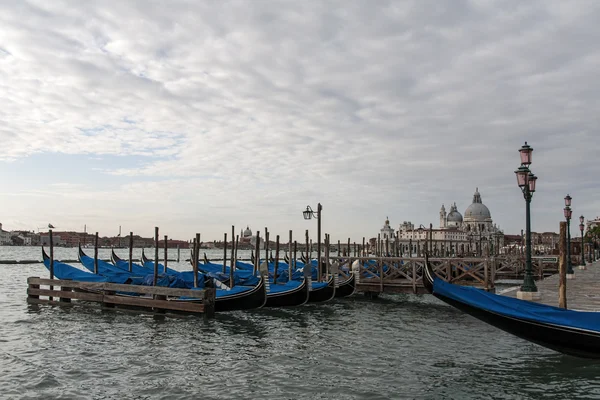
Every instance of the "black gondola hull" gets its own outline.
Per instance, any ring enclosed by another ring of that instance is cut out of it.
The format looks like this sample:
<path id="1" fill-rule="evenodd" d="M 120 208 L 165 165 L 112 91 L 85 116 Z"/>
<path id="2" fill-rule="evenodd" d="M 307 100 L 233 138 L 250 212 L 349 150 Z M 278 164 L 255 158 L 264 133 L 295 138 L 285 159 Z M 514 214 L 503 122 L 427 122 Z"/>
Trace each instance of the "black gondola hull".
<path id="1" fill-rule="evenodd" d="M 309 299 L 309 293 L 308 286 L 305 278 L 301 285 L 288 291 L 275 293 L 267 293 L 267 301 L 265 307 L 282 307 L 297 306 L 305 304 Z M 271 287 L 275 284 L 271 283 Z"/>
<path id="2" fill-rule="evenodd" d="M 335 297 L 336 289 L 334 283 L 333 277 L 331 277 L 328 282 L 328 285 L 322 288 L 317 289 L 309 291 L 309 296 L 308 303 L 319 302 L 325 302 L 330 300 Z"/>
<path id="3" fill-rule="evenodd" d="M 424 287 L 436 297 L 450 305 L 480 320 L 518 337 L 556 351 L 569 355 L 585 358 L 600 359 L 600 333 L 593 331 L 524 319 L 508 316 L 482 309 L 466 303 L 452 299 L 434 292 L 433 285 L 435 275 L 430 265 L 426 264 L 423 279 Z"/>
<path id="4" fill-rule="evenodd" d="M 350 296 L 354 294 L 356 289 L 355 280 L 355 275 L 351 274 L 349 278 L 344 281 L 340 283 L 339 287 L 335 289 L 335 297 L 337 298 L 346 297 Z"/>
<path id="5" fill-rule="evenodd" d="M 215 311 L 218 312 L 238 310 L 244 310 L 260 308 L 266 304 L 267 298 L 266 292 L 264 284 L 264 279 L 261 278 L 259 284 L 251 290 L 233 295 L 232 296 L 218 297 L 215 300 Z"/>

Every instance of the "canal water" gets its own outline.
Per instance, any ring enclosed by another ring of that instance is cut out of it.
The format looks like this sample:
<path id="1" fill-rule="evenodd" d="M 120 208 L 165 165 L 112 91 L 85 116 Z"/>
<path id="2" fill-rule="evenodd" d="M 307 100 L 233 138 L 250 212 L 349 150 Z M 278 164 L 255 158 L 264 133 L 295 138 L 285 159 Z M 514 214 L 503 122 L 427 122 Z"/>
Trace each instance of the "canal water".
<path id="1" fill-rule="evenodd" d="M 266 309 L 221 313 L 213 320 L 191 317 L 157 319 L 150 316 L 79 307 L 68 309 L 46 306 L 35 306 L 26 304 L 26 279 L 30 276 L 49 276 L 42 264 L 0 265 L 0 399 L 600 399 L 600 363 L 565 356 L 519 339 L 487 325 L 446 305 L 429 295 L 387 295 L 377 300 L 368 300 L 359 295 L 322 304 L 283 309 Z M 41 259 L 39 248 L 0 247 L 0 259 Z M 76 259 L 76 249 L 57 248 L 57 259 Z M 184 261 L 169 265 L 182 270 L 188 268 Z M 110 250 L 100 249 L 100 257 L 108 258 Z M 120 249 L 116 252 L 125 257 L 128 250 Z M 217 251 L 208 254 L 215 258 L 222 254 Z M 169 257 L 177 257 L 174 249 Z"/>

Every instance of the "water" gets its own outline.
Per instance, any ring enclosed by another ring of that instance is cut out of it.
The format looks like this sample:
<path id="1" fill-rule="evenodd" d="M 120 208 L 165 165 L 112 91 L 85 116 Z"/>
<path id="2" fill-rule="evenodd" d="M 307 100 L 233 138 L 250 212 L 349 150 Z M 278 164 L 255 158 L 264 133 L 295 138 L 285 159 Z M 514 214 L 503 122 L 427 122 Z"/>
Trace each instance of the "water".
<path id="1" fill-rule="evenodd" d="M 190 317 L 156 319 L 151 316 L 99 310 L 95 308 L 34 306 L 26 304 L 26 277 L 31 276 L 48 276 L 47 270 L 40 264 L 0 265 L 3 276 L 0 289 L 0 399 L 397 399 L 600 399 L 600 363 L 565 356 L 508 335 L 440 302 L 431 296 L 400 295 L 386 296 L 376 301 L 366 300 L 362 296 L 288 309 L 266 309 L 218 314 L 214 320 Z M 39 248 L 0 247 L 0 259 L 41 259 Z M 57 258 L 76 258 L 76 249 L 58 248 Z M 100 249 L 100 256 L 108 258 L 109 250 Z M 171 266 L 183 269 L 188 267 L 182 262 Z M 128 250 L 120 249 L 118 253 L 125 256 Z"/>

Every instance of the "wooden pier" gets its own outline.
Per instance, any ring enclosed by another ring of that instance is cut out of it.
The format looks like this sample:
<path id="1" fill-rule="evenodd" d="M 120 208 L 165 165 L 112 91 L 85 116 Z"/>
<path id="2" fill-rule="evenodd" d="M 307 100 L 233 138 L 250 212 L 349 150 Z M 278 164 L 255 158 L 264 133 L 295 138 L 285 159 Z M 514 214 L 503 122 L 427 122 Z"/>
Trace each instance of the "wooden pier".
<path id="1" fill-rule="evenodd" d="M 388 293 L 426 293 L 422 280 L 425 259 L 421 257 L 343 257 L 331 256 L 331 262 L 337 261 L 339 265 L 339 270 L 346 269 L 353 271 L 357 277 L 356 285 L 357 291 L 371 294 Z M 439 277 L 453 284 L 475 286 L 490 291 L 495 292 L 495 282 L 504 279 L 522 279 L 524 272 L 524 257 L 506 256 L 478 258 L 429 258 L 430 263 Z M 545 258 L 541 257 L 533 260 L 533 272 L 537 280 L 558 273 L 558 266 L 556 258 L 551 257 Z"/>
<path id="2" fill-rule="evenodd" d="M 600 260 L 587 265 L 585 270 L 578 269 L 577 265 L 573 265 L 574 273 L 574 278 L 566 280 L 566 293 L 567 305 L 569 309 L 584 311 L 600 311 Z M 536 281 L 536 285 L 541 296 L 540 300 L 535 302 L 538 303 L 559 307 L 559 273 L 540 281 Z M 519 287 L 515 287 L 500 294 L 515 298 Z"/>
<path id="3" fill-rule="evenodd" d="M 209 288 L 201 290 L 179 289 L 165 287 L 122 284 L 103 282 L 87 282 L 31 277 L 28 278 L 27 301 L 32 304 L 46 304 L 62 306 L 71 306 L 77 304 L 88 306 L 99 305 L 104 308 L 120 308 L 162 314 L 166 312 L 173 312 L 204 316 L 209 318 L 214 317 L 215 289 Z M 178 301 L 176 297 L 196 298 L 200 301 Z"/>

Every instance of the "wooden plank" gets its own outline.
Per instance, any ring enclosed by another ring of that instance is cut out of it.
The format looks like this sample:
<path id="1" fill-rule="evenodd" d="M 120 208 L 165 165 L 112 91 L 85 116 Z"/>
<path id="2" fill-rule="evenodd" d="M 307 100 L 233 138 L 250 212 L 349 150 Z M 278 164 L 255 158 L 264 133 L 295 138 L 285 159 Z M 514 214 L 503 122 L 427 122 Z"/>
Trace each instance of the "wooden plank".
<path id="1" fill-rule="evenodd" d="M 75 299 L 89 301 L 102 302 L 103 294 L 99 293 L 100 294 L 85 292 L 78 292 L 57 290 L 41 289 L 31 288 L 27 288 L 27 295 L 44 296 L 55 296 L 57 297 Z"/>
<path id="2" fill-rule="evenodd" d="M 124 305 L 145 307 L 158 308 L 162 309 L 182 311 L 202 313 L 204 310 L 204 305 L 200 303 L 171 301 L 167 300 L 161 300 L 143 297 L 132 297 L 113 295 L 105 295 L 103 299 L 103 303 L 111 303 L 117 305 Z"/>
<path id="3" fill-rule="evenodd" d="M 99 290 L 107 290 L 138 293 L 145 294 L 150 294 L 165 295 L 174 297 L 181 296 L 202 298 L 204 290 L 181 289 L 155 286 L 157 287 L 149 286 L 119 284 L 104 282 L 85 282 L 66 280 L 62 280 L 54 279 L 54 280 L 31 277 L 28 280 L 28 284 L 65 286 L 73 288 Z"/>

